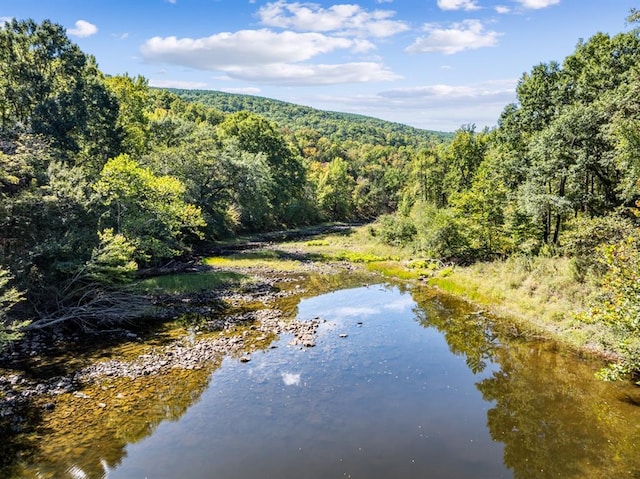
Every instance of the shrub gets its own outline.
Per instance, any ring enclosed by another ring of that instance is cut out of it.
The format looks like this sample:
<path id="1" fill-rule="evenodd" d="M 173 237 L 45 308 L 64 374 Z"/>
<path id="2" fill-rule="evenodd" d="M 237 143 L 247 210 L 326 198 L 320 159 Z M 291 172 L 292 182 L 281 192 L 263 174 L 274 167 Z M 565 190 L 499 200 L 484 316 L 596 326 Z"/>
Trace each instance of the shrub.
<path id="1" fill-rule="evenodd" d="M 416 227 L 410 218 L 405 216 L 396 214 L 397 215 L 384 215 L 379 218 L 379 229 L 376 233 L 384 243 L 396 246 L 405 246 L 411 243 L 414 239 L 417 233 Z"/>

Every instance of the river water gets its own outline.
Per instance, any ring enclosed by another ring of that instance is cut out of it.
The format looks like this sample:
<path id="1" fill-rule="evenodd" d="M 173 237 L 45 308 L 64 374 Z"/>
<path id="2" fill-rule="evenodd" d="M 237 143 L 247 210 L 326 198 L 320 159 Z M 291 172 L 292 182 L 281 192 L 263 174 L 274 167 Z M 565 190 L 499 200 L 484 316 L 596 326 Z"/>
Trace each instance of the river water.
<path id="1" fill-rule="evenodd" d="M 84 418 L 73 417 L 48 434 L 40 432 L 40 449 L 28 457 L 14 477 L 247 479 L 252 478 L 431 478 L 599 478 L 640 477 L 640 411 L 637 388 L 624 384 L 604 383 L 593 378 L 598 365 L 546 343 L 512 338 L 504 329 L 467 304 L 424 287 L 378 284 L 339 290 L 301 300 L 297 306 L 298 320 L 321 319 L 315 348 L 290 345 L 291 337 L 283 336 L 263 350 L 252 353 L 250 363 L 231 357 L 204 370 L 113 386 L 112 397 L 124 400 L 121 391 L 134 400 L 113 408 L 110 402 Z"/>

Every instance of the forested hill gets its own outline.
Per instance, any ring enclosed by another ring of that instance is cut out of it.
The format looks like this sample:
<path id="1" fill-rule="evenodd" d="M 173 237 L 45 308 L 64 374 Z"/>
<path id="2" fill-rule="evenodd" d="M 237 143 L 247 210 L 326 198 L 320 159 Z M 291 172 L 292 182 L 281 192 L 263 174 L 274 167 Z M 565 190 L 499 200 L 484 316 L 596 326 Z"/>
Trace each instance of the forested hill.
<path id="1" fill-rule="evenodd" d="M 352 140 L 360 143 L 399 146 L 422 146 L 451 139 L 454 133 L 426 130 L 362 115 L 321 110 L 291 103 L 257 96 L 237 94 L 208 90 L 167 89 L 188 102 L 196 102 L 223 112 L 232 113 L 244 110 L 258 114 L 276 123 L 282 128 L 294 131 L 307 128 L 314 130 L 323 136 L 335 142 L 340 142 Z"/>

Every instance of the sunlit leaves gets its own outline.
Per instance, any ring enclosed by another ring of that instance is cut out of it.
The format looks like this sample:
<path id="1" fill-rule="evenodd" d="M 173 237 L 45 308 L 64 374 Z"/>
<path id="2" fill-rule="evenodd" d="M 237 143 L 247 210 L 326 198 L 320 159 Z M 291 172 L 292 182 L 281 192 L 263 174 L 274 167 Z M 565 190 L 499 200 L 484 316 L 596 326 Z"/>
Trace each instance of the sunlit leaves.
<path id="1" fill-rule="evenodd" d="M 178 255 L 185 246 L 182 241 L 188 233 L 200 237 L 200 230 L 205 224 L 199 207 L 184 202 L 185 186 L 178 178 L 167 176 L 156 176 L 149 169 L 143 168 L 127 155 L 121 155 L 108 161 L 94 187 L 107 209 L 103 218 L 103 224 L 114 227 L 116 233 L 122 233 L 128 240 L 137 244 L 137 254 L 141 260 L 154 261 Z"/>

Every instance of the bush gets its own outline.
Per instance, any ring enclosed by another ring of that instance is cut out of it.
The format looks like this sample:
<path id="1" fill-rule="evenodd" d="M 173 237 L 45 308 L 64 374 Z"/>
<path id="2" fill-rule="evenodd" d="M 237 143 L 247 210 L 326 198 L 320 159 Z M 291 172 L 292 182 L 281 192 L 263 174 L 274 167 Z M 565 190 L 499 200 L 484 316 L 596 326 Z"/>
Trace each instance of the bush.
<path id="1" fill-rule="evenodd" d="M 450 209 L 440 209 L 427 204 L 417 204 L 413 209 L 411 214 L 417 231 L 415 245 L 416 249 L 423 252 L 432 258 L 463 263 L 470 260 L 470 250 L 468 241 L 462 231 L 459 220 L 454 210 Z"/>
<path id="2" fill-rule="evenodd" d="M 410 218 L 405 216 L 396 214 L 397 215 L 384 215 L 378 219 L 379 229 L 376 233 L 384 243 L 396 246 L 407 246 L 413 241 L 417 233 L 416 227 Z"/>
<path id="3" fill-rule="evenodd" d="M 606 261 L 598 251 L 598 247 L 617 243 L 630 236 L 635 229 L 632 221 L 620 215 L 613 214 L 608 216 L 591 218 L 582 216 L 575 219 L 568 224 L 568 231 L 561 237 L 562 252 L 572 258 L 572 265 L 575 279 L 582 282 L 590 274 L 601 276 L 607 271 Z"/>
<path id="4" fill-rule="evenodd" d="M 625 374 L 640 374 L 640 368 L 640 295 L 640 252 L 638 246 L 640 242 L 640 231 L 617 243 L 600 246 L 599 251 L 603 258 L 606 271 L 602 278 L 602 295 L 594 302 L 589 310 L 578 315 L 578 318 L 586 322 L 600 322 L 609 326 L 618 339 L 617 348 L 622 357 L 621 361 L 603 371 L 602 376 L 611 379 L 616 379 Z"/>

